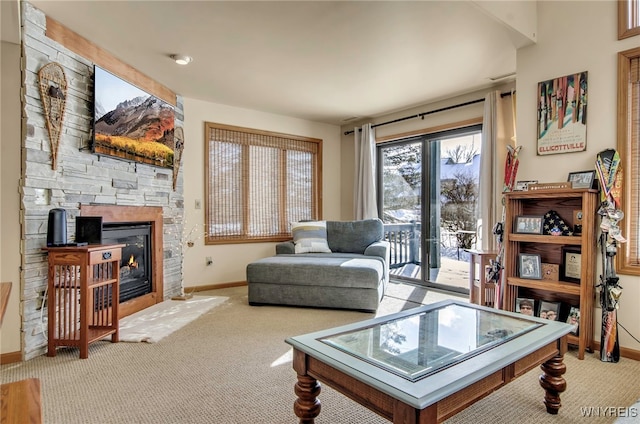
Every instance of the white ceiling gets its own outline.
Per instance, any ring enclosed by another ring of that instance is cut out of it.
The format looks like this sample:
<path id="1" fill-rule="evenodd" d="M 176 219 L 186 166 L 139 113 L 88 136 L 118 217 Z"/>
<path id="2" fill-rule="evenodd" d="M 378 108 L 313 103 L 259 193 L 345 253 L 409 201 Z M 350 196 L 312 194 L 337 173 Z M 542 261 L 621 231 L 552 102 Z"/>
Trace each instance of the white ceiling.
<path id="1" fill-rule="evenodd" d="M 349 118 L 373 117 L 488 87 L 496 84 L 489 78 L 514 73 L 516 69 L 516 48 L 522 46 L 522 34 L 478 5 L 484 2 L 458 1 L 285 1 L 281 2 L 261 1 L 65 1 L 33 0 L 32 4 L 46 14 L 182 96 L 232 106 L 257 110 L 339 125 Z M 178 66 L 168 56 L 177 53 L 191 55 L 195 60 L 188 66 Z"/>

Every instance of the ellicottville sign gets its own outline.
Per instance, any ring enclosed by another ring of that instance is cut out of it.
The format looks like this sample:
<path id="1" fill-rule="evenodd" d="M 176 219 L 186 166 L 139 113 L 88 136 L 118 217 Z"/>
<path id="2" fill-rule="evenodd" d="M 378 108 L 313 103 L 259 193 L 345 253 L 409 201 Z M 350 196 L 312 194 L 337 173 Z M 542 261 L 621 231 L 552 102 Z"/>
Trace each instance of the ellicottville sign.
<path id="1" fill-rule="evenodd" d="M 537 155 L 544 155 L 584 151 L 586 147 L 587 99 L 587 71 L 541 82 L 538 85 Z"/>

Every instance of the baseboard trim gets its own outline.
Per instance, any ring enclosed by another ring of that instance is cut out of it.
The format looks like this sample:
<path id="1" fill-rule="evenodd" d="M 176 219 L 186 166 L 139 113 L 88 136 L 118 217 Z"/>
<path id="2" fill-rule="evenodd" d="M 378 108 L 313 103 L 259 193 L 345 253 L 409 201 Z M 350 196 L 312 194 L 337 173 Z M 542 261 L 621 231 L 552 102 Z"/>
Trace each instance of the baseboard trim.
<path id="1" fill-rule="evenodd" d="M 640 351 L 638 350 L 622 347 L 620 349 L 620 356 L 624 358 L 640 361 Z M 600 349 L 600 342 L 596 341 L 594 341 L 594 351 L 599 353 Z"/>
<path id="2" fill-rule="evenodd" d="M 0 365 L 22 362 L 22 353 L 19 351 L 15 351 L 17 352 L 12 352 L 0 354 Z"/>
<path id="3" fill-rule="evenodd" d="M 232 282 L 217 284 L 196 286 L 184 287 L 184 293 L 191 293 L 211 290 L 243 286 L 247 286 L 247 281 L 239 281 L 237 282 Z"/>

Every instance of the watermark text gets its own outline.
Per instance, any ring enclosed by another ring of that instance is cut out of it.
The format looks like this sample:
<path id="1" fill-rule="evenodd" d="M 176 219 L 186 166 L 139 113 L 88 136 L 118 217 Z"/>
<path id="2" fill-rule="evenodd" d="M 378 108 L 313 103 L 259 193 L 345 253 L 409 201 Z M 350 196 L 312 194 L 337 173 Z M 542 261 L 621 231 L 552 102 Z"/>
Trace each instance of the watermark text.
<path id="1" fill-rule="evenodd" d="M 627 407 L 601 406 L 597 406 L 595 407 L 580 407 L 580 412 L 582 417 L 602 417 L 617 418 L 621 417 L 630 418 L 640 417 L 640 412 L 636 406 Z"/>

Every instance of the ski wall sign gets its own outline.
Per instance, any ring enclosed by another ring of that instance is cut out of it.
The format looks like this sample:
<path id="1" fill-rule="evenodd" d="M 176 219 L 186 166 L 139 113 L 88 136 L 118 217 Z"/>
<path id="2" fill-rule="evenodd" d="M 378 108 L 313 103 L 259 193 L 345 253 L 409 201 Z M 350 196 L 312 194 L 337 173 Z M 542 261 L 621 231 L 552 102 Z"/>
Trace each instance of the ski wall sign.
<path id="1" fill-rule="evenodd" d="M 587 101 L 587 72 L 585 71 L 538 83 L 537 128 L 537 155 L 545 155 L 585 151 L 586 147 Z"/>

